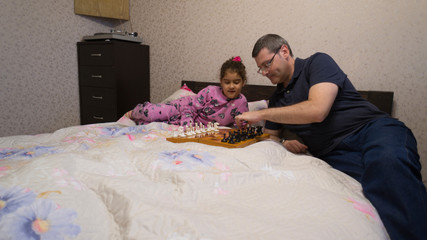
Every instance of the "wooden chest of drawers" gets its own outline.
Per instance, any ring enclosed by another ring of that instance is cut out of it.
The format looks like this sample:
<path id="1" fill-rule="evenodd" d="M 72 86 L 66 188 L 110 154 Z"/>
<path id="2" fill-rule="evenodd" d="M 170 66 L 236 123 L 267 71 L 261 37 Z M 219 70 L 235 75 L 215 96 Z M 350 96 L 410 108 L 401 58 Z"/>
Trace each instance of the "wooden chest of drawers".
<path id="1" fill-rule="evenodd" d="M 81 124 L 85 124 L 117 121 L 123 114 L 132 109 L 138 104 L 150 100 L 149 59 L 149 46 L 130 42 L 118 41 L 90 41 L 90 42 L 77 42 L 78 56 L 80 104 Z"/>

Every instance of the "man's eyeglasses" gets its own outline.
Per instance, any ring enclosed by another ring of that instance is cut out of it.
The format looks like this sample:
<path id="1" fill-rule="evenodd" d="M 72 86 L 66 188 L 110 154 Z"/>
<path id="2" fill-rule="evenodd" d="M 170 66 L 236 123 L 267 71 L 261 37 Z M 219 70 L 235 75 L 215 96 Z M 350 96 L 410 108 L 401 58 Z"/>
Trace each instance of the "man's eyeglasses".
<path id="1" fill-rule="evenodd" d="M 257 73 L 261 74 L 262 76 L 263 72 L 264 72 L 268 71 L 271 66 L 272 62 L 273 62 L 274 58 L 279 51 L 280 51 L 281 47 L 277 49 L 274 54 L 272 58 L 265 64 L 258 69 Z"/>

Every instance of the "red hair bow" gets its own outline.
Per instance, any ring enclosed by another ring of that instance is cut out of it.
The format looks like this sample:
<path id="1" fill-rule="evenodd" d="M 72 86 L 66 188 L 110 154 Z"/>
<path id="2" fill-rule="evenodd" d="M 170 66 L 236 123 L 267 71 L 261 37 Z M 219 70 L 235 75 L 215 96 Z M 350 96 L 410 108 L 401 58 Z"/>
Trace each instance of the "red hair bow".
<path id="1" fill-rule="evenodd" d="M 238 56 L 235 57 L 231 60 L 234 61 L 241 62 L 241 58 Z"/>

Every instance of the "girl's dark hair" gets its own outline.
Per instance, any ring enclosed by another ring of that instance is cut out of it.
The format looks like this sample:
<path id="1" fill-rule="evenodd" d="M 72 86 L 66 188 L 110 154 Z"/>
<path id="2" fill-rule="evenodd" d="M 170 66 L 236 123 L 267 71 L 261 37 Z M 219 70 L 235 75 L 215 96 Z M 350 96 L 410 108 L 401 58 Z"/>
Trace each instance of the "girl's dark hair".
<path id="1" fill-rule="evenodd" d="M 233 72 L 237 72 L 241 77 L 244 83 L 247 79 L 245 66 L 242 62 L 240 58 L 241 57 L 233 57 L 224 62 L 223 64 L 220 71 L 220 79 L 221 79 L 225 76 L 225 72 L 228 70 L 232 71 Z"/>

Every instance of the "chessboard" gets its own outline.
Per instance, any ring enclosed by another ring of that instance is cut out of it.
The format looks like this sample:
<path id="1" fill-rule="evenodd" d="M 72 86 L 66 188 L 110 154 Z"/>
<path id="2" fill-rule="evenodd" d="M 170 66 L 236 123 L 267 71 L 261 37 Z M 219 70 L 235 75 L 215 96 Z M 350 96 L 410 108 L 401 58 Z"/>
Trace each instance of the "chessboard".
<path id="1" fill-rule="evenodd" d="M 186 136 L 170 137 L 165 140 L 176 143 L 195 142 L 214 146 L 218 146 L 230 148 L 242 148 L 252 144 L 269 138 L 269 134 L 262 133 L 262 127 L 252 127 L 245 129 L 217 129 L 214 131 L 209 131 L 204 133 L 200 133 Z"/>

